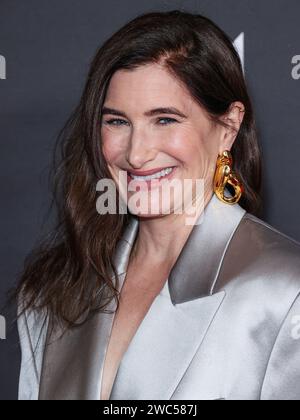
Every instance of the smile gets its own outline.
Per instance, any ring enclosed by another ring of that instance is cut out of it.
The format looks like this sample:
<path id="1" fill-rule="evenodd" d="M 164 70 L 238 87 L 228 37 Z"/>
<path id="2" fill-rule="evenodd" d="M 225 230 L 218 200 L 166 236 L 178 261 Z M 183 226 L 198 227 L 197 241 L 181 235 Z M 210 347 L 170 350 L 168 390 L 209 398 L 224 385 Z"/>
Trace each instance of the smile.
<path id="1" fill-rule="evenodd" d="M 176 168 L 172 167 L 168 167 L 170 168 L 166 168 L 158 172 L 154 173 L 150 175 L 142 176 L 135 175 L 129 172 L 130 177 L 135 180 L 146 181 L 154 180 L 155 179 L 159 179 L 168 176 Z"/>

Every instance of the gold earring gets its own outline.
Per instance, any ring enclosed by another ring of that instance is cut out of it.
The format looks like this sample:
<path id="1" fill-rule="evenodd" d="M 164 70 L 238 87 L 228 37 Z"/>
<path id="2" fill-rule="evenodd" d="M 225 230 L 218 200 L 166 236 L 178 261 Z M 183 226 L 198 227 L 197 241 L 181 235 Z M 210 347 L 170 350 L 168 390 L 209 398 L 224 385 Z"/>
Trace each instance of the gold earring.
<path id="1" fill-rule="evenodd" d="M 225 150 L 223 153 L 218 155 L 217 161 L 217 165 L 215 174 L 214 179 L 214 191 L 218 198 L 222 201 L 228 204 L 234 204 L 238 202 L 244 190 L 243 186 L 232 169 L 232 165 L 233 161 L 232 156 L 229 150 Z M 234 197 L 227 197 L 223 194 L 227 183 L 234 187 L 235 193 Z"/>

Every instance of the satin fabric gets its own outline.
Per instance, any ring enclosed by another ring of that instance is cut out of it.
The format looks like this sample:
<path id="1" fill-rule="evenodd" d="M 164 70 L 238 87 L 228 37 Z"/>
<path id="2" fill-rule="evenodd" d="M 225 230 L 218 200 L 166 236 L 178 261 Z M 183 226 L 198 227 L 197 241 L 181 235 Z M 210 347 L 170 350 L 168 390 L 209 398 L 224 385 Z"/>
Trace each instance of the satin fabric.
<path id="1" fill-rule="evenodd" d="M 194 227 L 164 286 L 153 302 L 121 360 L 110 396 L 110 400 L 219 400 L 253 400 L 300 399 L 300 243 L 285 235 L 243 209 L 239 204 L 229 205 L 221 202 L 214 194 L 205 209 L 202 222 Z M 115 301 L 109 307 L 113 312 L 98 314 L 81 326 L 68 331 L 62 336 L 58 326 L 49 337 L 48 318 L 44 313 L 27 313 L 19 318 L 18 324 L 22 354 L 19 388 L 19 400 L 99 400 L 105 355 L 114 317 Z M 126 277 L 126 271 L 131 249 L 138 232 L 138 220 L 133 216 L 119 244 L 115 257 L 121 288 Z"/>

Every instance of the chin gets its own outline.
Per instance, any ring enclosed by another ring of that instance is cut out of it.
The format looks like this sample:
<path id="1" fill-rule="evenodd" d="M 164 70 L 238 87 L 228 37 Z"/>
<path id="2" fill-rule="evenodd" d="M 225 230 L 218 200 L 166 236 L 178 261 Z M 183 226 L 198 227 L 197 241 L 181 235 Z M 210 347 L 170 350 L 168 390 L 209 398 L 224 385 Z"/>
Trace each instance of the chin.
<path id="1" fill-rule="evenodd" d="M 136 218 L 137 217 L 142 220 L 155 220 L 163 218 L 169 215 L 167 214 L 146 214 L 140 213 L 142 214 L 136 214 Z"/>
<path id="2" fill-rule="evenodd" d="M 157 213 L 153 212 L 151 213 L 139 211 L 136 211 L 136 209 L 131 209 L 129 208 L 130 213 L 140 218 L 147 219 L 156 219 L 165 217 L 173 213 L 173 211 L 168 211 L 165 213 L 161 210 Z"/>

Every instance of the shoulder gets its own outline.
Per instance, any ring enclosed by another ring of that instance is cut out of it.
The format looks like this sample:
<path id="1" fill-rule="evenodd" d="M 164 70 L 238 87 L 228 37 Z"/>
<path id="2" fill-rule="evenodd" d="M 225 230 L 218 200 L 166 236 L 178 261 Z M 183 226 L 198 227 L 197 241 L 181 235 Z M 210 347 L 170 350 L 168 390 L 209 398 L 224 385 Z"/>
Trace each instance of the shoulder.
<path id="1" fill-rule="evenodd" d="M 48 321 L 48 317 L 45 311 L 39 310 L 33 310 L 27 309 L 23 311 L 23 305 L 19 301 L 18 306 L 18 316 L 17 323 L 18 327 L 18 331 L 21 347 L 25 341 L 29 339 L 32 346 L 33 352 L 38 343 L 42 333 L 47 329 Z"/>
<path id="2" fill-rule="evenodd" d="M 286 255 L 288 257 L 294 256 L 299 258 L 300 254 L 300 242 L 277 229 L 263 220 L 250 213 L 246 212 L 241 220 L 241 221 L 236 232 L 235 240 L 239 237 L 246 236 L 247 242 L 247 246 L 250 245 L 255 246 L 259 245 L 264 251 L 279 252 Z"/>
<path id="3" fill-rule="evenodd" d="M 41 310 L 24 310 L 24 298 L 19 296 L 17 308 L 18 316 L 17 322 L 20 346 L 21 348 L 21 364 L 19 380 L 19 387 L 18 400 L 33 400 L 38 399 L 38 393 L 41 370 L 43 354 L 46 339 L 48 324 L 48 317 L 46 312 Z"/>
<path id="4" fill-rule="evenodd" d="M 276 229 L 269 224 L 250 213 L 246 212 L 240 222 L 226 249 L 216 284 L 216 290 L 225 290 L 227 294 L 240 295 L 239 303 L 257 308 L 259 302 L 264 309 L 268 307 L 271 311 L 282 315 L 286 313 L 300 292 L 300 243 L 294 239 Z"/>
<path id="5" fill-rule="evenodd" d="M 240 251 L 243 255 L 243 260 L 249 268 L 251 263 L 255 274 L 263 278 L 269 279 L 268 285 L 274 287 L 278 286 L 280 288 L 289 285 L 297 291 L 300 289 L 300 242 L 285 234 L 266 222 L 250 213 L 245 213 L 232 243 L 232 247 L 241 246 Z"/>

